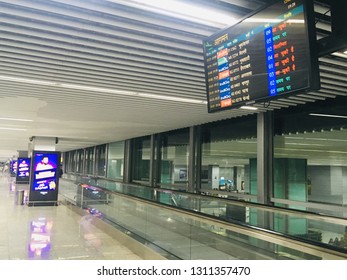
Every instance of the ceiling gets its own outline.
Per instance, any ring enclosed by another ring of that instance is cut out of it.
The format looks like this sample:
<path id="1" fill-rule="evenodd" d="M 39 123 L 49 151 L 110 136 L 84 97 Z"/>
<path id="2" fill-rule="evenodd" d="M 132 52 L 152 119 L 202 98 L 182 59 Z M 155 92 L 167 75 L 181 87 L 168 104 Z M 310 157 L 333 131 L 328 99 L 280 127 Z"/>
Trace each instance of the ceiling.
<path id="1" fill-rule="evenodd" d="M 174 5 L 181 8 L 180 12 L 169 11 L 171 1 L 118 0 L 0 0 L 0 160 L 16 156 L 18 150 L 28 150 L 29 138 L 33 136 L 58 137 L 57 151 L 66 151 L 156 133 L 253 113 L 242 108 L 211 114 L 207 113 L 202 47 L 202 39 L 233 23 L 231 19 L 224 19 L 222 15 L 216 17 L 219 21 L 206 20 L 205 9 L 211 14 L 218 12 L 238 20 L 270 1 L 246 0 L 183 0 Z M 347 55 L 340 51 L 320 57 L 321 90 L 274 101 L 266 108 L 256 105 L 260 111 L 277 109 L 347 94 Z M 317 40 L 329 36 L 331 32 L 330 7 L 322 1 L 315 2 Z M 156 3 L 166 4 L 164 8 L 155 7 Z"/>

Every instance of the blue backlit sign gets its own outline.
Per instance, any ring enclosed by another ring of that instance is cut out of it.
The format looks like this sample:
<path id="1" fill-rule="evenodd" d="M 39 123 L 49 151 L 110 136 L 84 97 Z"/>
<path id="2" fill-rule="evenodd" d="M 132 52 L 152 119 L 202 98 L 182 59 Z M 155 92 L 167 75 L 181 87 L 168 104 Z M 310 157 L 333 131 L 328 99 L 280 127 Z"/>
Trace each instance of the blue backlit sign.
<path id="1" fill-rule="evenodd" d="M 29 199 L 28 206 L 45 205 L 57 205 L 58 191 L 59 176 L 60 160 L 60 152 L 42 151 L 33 151 L 31 161 L 30 188 Z"/>
<path id="2" fill-rule="evenodd" d="M 35 191 L 54 191 L 57 186 L 57 175 L 59 164 L 59 155 L 50 153 L 49 154 L 45 153 L 36 153 L 34 157 L 33 172 L 33 184 L 32 189 Z"/>
<path id="3" fill-rule="evenodd" d="M 16 181 L 19 182 L 29 182 L 30 171 L 31 159 L 29 158 L 18 158 L 17 164 L 17 168 Z"/>

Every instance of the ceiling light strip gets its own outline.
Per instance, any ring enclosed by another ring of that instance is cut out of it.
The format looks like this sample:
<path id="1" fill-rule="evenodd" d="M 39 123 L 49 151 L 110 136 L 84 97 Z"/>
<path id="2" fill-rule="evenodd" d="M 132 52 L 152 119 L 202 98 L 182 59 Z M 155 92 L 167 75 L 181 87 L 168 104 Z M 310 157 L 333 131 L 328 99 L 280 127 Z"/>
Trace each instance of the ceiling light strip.
<path id="1" fill-rule="evenodd" d="M 27 129 L 20 128 L 16 128 L 4 127 L 0 127 L 0 130 L 4 130 L 19 131 L 27 131 Z"/>
<path id="2" fill-rule="evenodd" d="M 29 119 L 22 119 L 14 118 L 4 117 L 0 117 L 0 120 L 16 121 L 27 122 L 33 122 L 33 120 Z"/>
<path id="3" fill-rule="evenodd" d="M 337 115 L 325 114 L 315 113 L 311 113 L 308 115 L 322 117 L 336 118 L 340 118 L 347 119 L 347 116 L 341 115 Z"/>

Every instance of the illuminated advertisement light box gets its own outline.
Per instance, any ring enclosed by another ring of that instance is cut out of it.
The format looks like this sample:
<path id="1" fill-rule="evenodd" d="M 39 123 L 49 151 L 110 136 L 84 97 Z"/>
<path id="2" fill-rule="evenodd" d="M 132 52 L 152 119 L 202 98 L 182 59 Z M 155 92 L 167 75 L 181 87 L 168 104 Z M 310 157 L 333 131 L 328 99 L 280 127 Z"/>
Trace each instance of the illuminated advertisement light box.
<path id="1" fill-rule="evenodd" d="M 30 158 L 18 158 L 17 165 L 16 183 L 28 183 L 29 181 L 30 176 L 31 160 Z"/>
<path id="2" fill-rule="evenodd" d="M 267 102 L 277 98 L 306 91 L 319 89 L 320 84 L 319 79 L 318 57 L 316 47 L 316 36 L 314 30 L 314 23 L 313 0 L 280 0 L 248 16 L 236 24 L 213 35 L 203 41 L 205 73 L 208 107 L 208 112 L 211 113 L 261 102 Z"/>
<path id="3" fill-rule="evenodd" d="M 58 189 L 59 178 L 60 158 L 60 152 L 42 151 L 33 151 L 33 155 L 31 160 L 31 164 L 30 183 L 29 202 L 29 206 L 38 205 L 46 205 L 48 204 L 53 205 L 57 205 Z"/>
<path id="4" fill-rule="evenodd" d="M 17 176 L 16 175 L 17 171 L 17 167 L 18 163 L 17 165 L 17 160 L 11 160 L 10 165 L 10 171 L 11 177 Z"/>

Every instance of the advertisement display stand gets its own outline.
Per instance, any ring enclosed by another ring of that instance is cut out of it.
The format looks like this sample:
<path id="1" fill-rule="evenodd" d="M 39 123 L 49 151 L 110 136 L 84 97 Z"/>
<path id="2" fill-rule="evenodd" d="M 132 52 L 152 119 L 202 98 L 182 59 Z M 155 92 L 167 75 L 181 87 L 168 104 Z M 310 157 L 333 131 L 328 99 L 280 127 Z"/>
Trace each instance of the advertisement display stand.
<path id="1" fill-rule="evenodd" d="M 58 191 L 60 160 L 60 152 L 44 151 L 38 151 L 34 150 L 32 156 L 31 162 L 30 185 L 28 206 L 53 206 L 58 204 Z"/>
<path id="2" fill-rule="evenodd" d="M 17 160 L 11 160 L 10 165 L 10 176 L 12 177 L 16 177 L 17 169 Z"/>
<path id="3" fill-rule="evenodd" d="M 31 159 L 29 158 L 18 158 L 17 164 L 16 183 L 28 184 L 29 183 L 30 173 L 30 165 Z"/>

